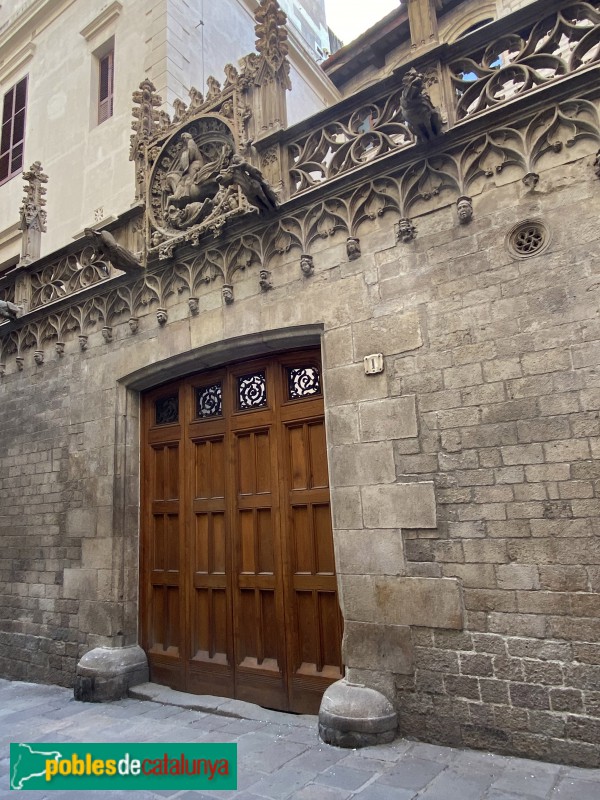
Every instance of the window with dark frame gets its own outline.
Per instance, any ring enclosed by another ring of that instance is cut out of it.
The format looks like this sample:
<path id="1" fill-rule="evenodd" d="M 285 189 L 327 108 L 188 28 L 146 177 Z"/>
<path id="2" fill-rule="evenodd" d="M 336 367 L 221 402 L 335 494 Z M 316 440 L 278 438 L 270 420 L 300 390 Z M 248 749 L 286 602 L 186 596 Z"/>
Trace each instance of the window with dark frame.
<path id="1" fill-rule="evenodd" d="M 99 84 L 98 107 L 98 124 L 102 123 L 113 115 L 114 89 L 114 49 L 112 49 L 99 59 Z"/>
<path id="2" fill-rule="evenodd" d="M 2 126 L 0 140 L 0 185 L 22 171 L 23 165 L 26 107 L 27 99 L 27 76 L 11 88 L 4 96 L 2 118 Z"/>

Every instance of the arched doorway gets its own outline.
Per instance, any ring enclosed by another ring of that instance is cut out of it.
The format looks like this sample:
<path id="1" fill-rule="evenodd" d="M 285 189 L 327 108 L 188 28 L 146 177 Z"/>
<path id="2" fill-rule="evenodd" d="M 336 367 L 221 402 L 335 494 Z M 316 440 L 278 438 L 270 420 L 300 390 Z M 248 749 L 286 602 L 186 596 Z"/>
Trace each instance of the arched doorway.
<path id="1" fill-rule="evenodd" d="M 149 657 L 151 679 L 184 691 L 232 697 L 283 710 L 316 714 L 324 688 L 342 676 L 341 653 L 342 622 L 337 597 L 330 510 L 321 369 L 318 349 L 247 361 L 185 378 L 145 393 L 142 399 L 141 642 Z"/>

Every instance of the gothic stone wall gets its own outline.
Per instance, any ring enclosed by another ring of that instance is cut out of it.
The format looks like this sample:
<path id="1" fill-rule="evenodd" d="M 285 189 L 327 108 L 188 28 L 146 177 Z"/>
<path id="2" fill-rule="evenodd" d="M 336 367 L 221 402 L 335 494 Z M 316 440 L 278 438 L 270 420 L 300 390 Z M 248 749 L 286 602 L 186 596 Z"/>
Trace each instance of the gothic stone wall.
<path id="1" fill-rule="evenodd" d="M 242 342 L 273 350 L 294 326 L 321 325 L 336 554 L 345 627 L 344 651 L 349 677 L 382 690 L 398 705 L 402 733 L 446 744 L 473 746 L 590 766 L 599 765 L 600 709 L 600 543 L 598 524 L 600 475 L 598 267 L 600 263 L 599 186 L 589 155 L 544 172 L 533 191 L 506 173 L 474 199 L 475 217 L 468 225 L 458 225 L 454 201 L 435 196 L 415 218 L 416 240 L 397 243 L 394 211 L 365 222 L 358 232 L 363 256 L 349 261 L 344 231 L 316 241 L 314 276 L 303 277 L 296 248 L 270 262 L 274 289 L 260 293 L 256 264 L 234 276 L 235 303 L 224 307 L 219 280 L 204 285 L 198 317 L 189 316 L 186 292 L 168 298 L 169 323 L 160 329 L 151 304 L 134 335 L 124 320 L 113 328 L 114 341 L 106 343 L 96 327 L 83 353 L 72 334 L 61 358 L 48 343 L 44 364 L 36 366 L 28 349 L 22 373 L 10 362 L 1 384 L 0 509 L 0 672 L 7 677 L 71 684 L 78 656 L 96 644 L 126 644 L 137 640 L 138 434 L 136 393 L 121 380 L 140 370 L 157 383 L 239 351 Z M 519 260 L 507 252 L 506 235 L 518 221 L 542 218 L 552 238 L 542 254 Z M 384 373 L 365 376 L 363 357 L 383 352 Z"/>

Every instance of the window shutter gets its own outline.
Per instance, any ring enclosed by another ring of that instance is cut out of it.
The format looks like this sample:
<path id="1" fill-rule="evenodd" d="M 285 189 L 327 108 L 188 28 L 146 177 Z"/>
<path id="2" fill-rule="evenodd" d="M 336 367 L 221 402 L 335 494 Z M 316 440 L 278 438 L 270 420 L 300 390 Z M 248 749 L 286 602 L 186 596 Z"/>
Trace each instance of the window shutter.
<path id="1" fill-rule="evenodd" d="M 113 115 L 114 89 L 114 51 L 111 51 L 99 61 L 99 92 L 98 115 L 98 125 Z"/>
<path id="2" fill-rule="evenodd" d="M 2 107 L 2 122 L 0 138 L 0 183 L 5 181 L 22 170 L 25 132 L 25 125 L 27 90 L 27 77 L 21 80 L 5 94 Z"/>

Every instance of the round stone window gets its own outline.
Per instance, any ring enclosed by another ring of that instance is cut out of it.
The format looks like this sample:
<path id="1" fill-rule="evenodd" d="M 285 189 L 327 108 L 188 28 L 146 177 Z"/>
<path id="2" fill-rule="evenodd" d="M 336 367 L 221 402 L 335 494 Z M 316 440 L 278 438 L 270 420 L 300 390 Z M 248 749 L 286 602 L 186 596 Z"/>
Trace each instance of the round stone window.
<path id="1" fill-rule="evenodd" d="M 549 245 L 549 233 L 544 223 L 538 220 L 528 220 L 517 225 L 508 233 L 507 242 L 511 254 L 519 258 L 524 258 L 536 255 L 543 251 Z"/>

